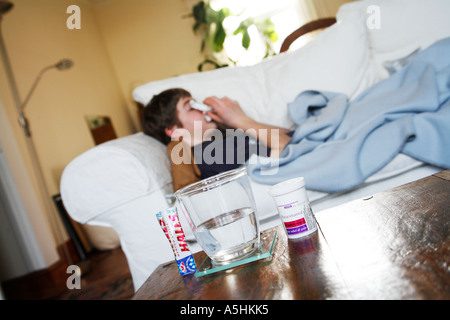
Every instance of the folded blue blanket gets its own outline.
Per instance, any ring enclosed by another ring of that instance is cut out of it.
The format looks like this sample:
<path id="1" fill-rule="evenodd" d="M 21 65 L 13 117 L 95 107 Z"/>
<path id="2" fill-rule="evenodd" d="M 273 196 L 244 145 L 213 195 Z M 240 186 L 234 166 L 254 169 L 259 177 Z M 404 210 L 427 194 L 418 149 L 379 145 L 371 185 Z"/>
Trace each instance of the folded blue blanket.
<path id="1" fill-rule="evenodd" d="M 279 159 L 259 159 L 258 163 L 247 163 L 248 173 L 257 183 L 274 184 L 293 177 L 304 176 L 307 189 L 328 192 L 337 192 L 347 190 L 359 185 L 366 179 L 389 163 L 399 152 L 424 162 L 443 168 L 450 168 L 450 37 L 437 42 L 417 55 L 410 63 L 389 78 L 379 82 L 350 102 L 346 96 L 339 93 L 311 91 L 302 92 L 288 107 L 290 116 L 297 125 L 290 142 L 284 149 Z"/>

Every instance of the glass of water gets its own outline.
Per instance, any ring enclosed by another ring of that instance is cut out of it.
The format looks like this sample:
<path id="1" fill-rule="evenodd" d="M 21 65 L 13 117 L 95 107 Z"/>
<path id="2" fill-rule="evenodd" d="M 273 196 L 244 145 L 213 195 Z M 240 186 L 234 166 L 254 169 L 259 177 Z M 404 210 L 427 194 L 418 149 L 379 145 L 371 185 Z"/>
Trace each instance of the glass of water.
<path id="1" fill-rule="evenodd" d="M 249 180 L 245 168 L 239 168 L 200 181 L 178 190 L 175 194 L 182 210 L 186 217 L 199 244 L 215 265 L 224 265 L 244 258 L 252 254 L 258 246 L 260 241 L 259 224 L 256 216 L 254 199 Z"/>

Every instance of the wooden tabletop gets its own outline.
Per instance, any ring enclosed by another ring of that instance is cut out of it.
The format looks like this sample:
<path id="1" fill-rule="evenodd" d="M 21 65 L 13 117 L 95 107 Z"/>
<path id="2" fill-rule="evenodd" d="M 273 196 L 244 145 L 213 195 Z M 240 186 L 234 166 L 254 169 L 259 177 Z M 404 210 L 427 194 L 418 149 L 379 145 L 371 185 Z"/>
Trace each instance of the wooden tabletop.
<path id="1" fill-rule="evenodd" d="M 316 219 L 320 227 L 316 233 L 300 240 L 288 240 L 283 227 L 275 227 L 278 236 L 272 257 L 225 271 L 197 278 L 192 275 L 181 277 L 175 262 L 159 266 L 136 293 L 133 299 L 178 299 L 211 300 L 314 299 L 450 299 L 450 250 L 449 228 L 450 206 L 450 169 L 429 177 L 362 199 L 316 213 Z M 204 251 L 193 255 L 198 265 L 205 257 Z M 262 234 L 275 231 L 270 228 Z"/>

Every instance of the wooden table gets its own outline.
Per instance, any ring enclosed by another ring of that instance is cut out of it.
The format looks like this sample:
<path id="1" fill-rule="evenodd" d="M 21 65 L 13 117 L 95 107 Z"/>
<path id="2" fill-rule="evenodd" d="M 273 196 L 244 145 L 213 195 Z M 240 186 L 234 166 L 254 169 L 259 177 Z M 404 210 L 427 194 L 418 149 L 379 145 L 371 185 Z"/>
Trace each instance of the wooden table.
<path id="1" fill-rule="evenodd" d="M 192 275 L 181 277 L 175 263 L 160 265 L 137 292 L 132 299 L 193 299 L 197 300 L 220 299 L 228 300 L 267 299 L 450 299 L 450 243 L 449 234 L 450 200 L 450 169 L 411 183 L 333 208 L 315 213 L 320 229 L 315 234 L 300 240 L 287 240 L 284 230 L 277 226 L 278 237 L 272 258 L 256 262 L 199 278 Z M 205 254 L 200 252 L 193 255 L 197 263 L 203 261 Z"/>

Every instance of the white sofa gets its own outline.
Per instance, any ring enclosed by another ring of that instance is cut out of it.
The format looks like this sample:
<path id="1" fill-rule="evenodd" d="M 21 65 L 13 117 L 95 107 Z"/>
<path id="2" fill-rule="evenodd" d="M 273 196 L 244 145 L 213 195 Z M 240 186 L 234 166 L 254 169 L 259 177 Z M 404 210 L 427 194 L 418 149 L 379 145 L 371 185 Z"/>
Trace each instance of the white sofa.
<path id="1" fill-rule="evenodd" d="M 145 104 L 156 94 L 168 88 L 181 87 L 189 90 L 196 99 L 201 101 L 209 95 L 226 96 L 238 100 L 245 112 L 256 120 L 285 127 L 291 127 L 292 123 L 288 117 L 287 106 L 302 91 L 310 89 L 342 92 L 353 98 L 373 84 L 389 76 L 382 62 L 397 60 L 420 48 L 424 49 L 439 39 L 450 36 L 450 0 L 381 0 L 376 1 L 357 1 L 342 6 L 337 15 L 337 23 L 324 31 L 312 42 L 296 51 L 284 53 L 253 66 L 221 69 L 150 82 L 135 89 L 132 95 L 136 101 Z M 140 132 L 92 148 L 74 159 L 64 170 L 61 182 L 61 194 L 65 207 L 73 219 L 81 223 L 111 227 L 117 232 L 122 248 L 126 255 L 136 291 L 159 264 L 173 260 L 173 255 L 169 243 L 159 228 L 155 214 L 169 205 L 165 197 L 173 192 L 169 161 L 165 146 Z M 417 179 L 440 170 L 404 156 L 400 155 L 384 168 L 366 181 L 360 188 L 336 195 L 308 191 L 314 212 L 354 199 L 358 198 Z M 262 230 L 280 223 L 274 203 L 266 191 L 267 186 L 252 182 Z M 366 23 L 373 13 L 367 7 L 376 4 L 380 14 L 380 29 L 370 29 Z M 182 221 L 186 232 L 190 234 L 189 226 Z M 191 245 L 193 251 L 199 250 L 198 245 Z"/>

